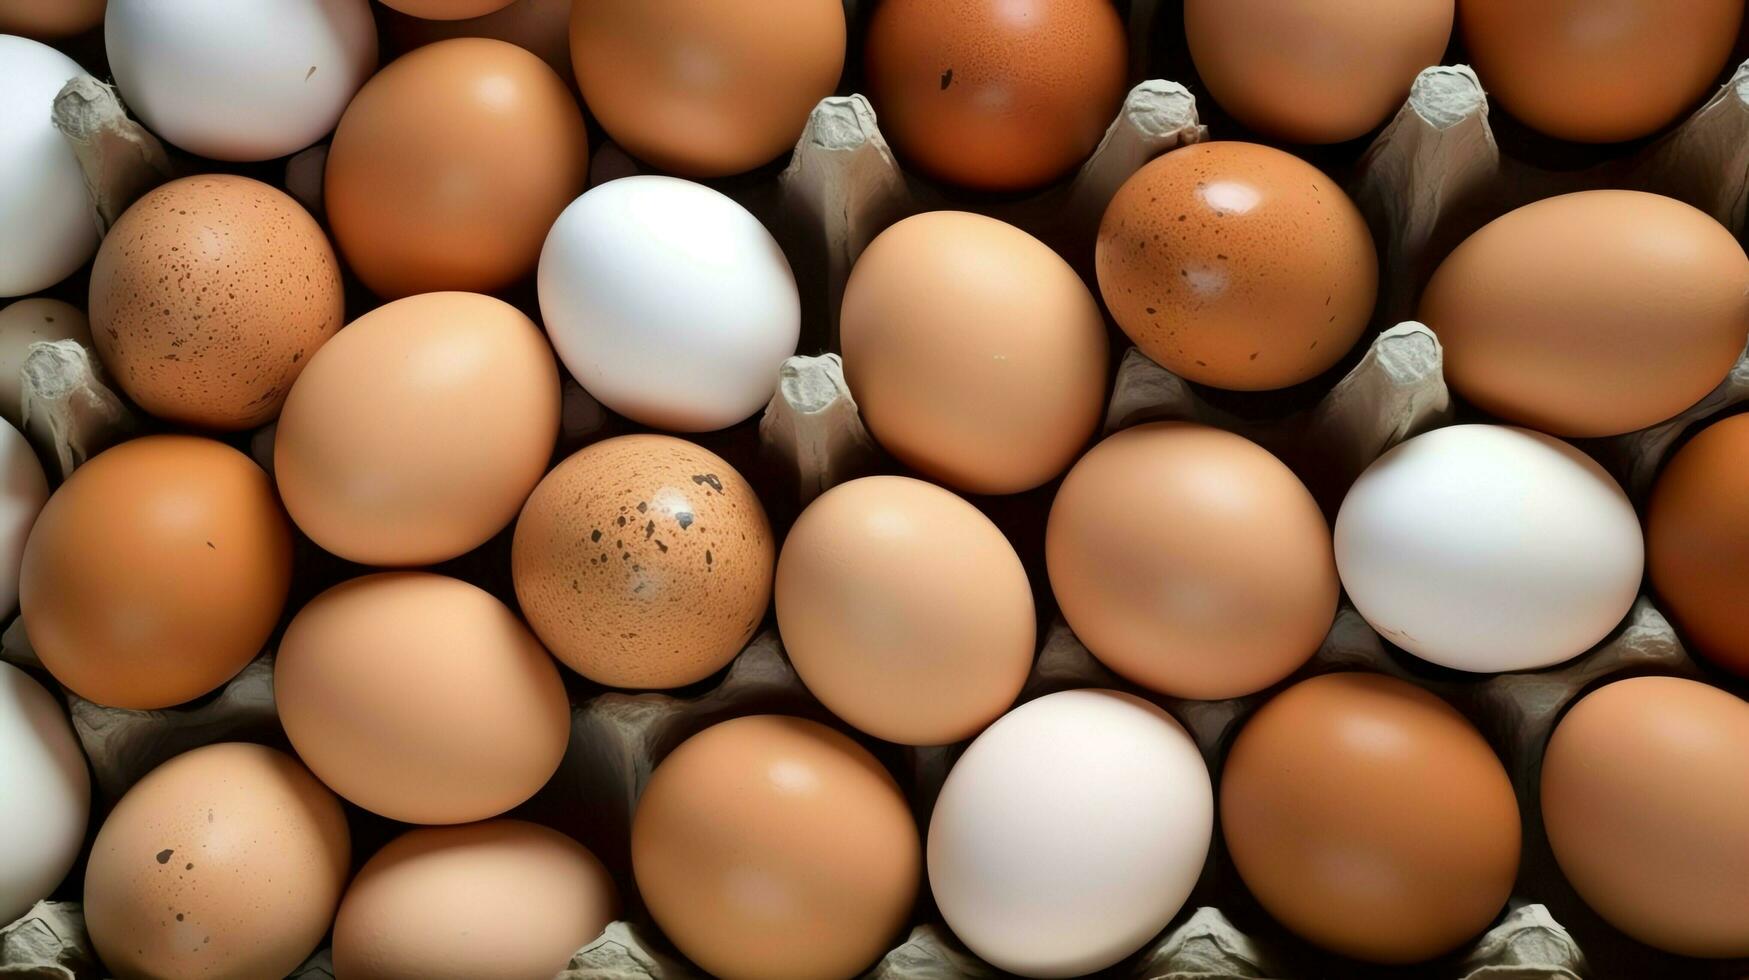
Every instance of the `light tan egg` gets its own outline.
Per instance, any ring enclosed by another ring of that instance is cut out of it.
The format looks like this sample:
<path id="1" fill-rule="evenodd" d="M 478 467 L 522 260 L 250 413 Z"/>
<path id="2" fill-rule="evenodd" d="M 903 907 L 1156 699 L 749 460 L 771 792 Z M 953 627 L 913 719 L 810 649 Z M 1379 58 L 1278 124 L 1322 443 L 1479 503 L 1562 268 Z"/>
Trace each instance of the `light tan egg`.
<path id="1" fill-rule="evenodd" d="M 34 298 L 16 301 L 0 310 L 0 416 L 17 425 L 21 424 L 22 370 L 29 356 L 31 346 L 36 343 L 72 339 L 89 348 L 92 343 L 88 320 L 81 310 L 65 302 L 47 298 Z"/>

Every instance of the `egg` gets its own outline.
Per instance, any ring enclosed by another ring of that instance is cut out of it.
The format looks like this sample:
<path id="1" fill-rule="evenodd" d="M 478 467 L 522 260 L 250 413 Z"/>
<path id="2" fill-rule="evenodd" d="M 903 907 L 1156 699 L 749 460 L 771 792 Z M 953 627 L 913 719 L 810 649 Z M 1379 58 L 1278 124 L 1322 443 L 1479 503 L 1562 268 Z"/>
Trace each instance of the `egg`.
<path id="1" fill-rule="evenodd" d="M 563 972 L 574 952 L 601 933 L 616 915 L 619 903 L 614 883 L 599 860 L 582 845 L 546 827 L 515 820 L 499 820 L 462 826 L 414 829 L 393 840 L 367 862 L 347 890 L 335 922 L 333 952 L 335 976 L 365 980 L 546 980 Z"/>
<path id="2" fill-rule="evenodd" d="M 439 20 L 455 20 L 478 17 L 492 13 L 509 5 L 513 0 L 384 0 L 385 5 L 395 10 L 417 17 Z"/>
<path id="3" fill-rule="evenodd" d="M 1569 660 L 1596 645 L 1625 617 L 1637 594 L 1645 560 L 1639 520 L 1623 490 L 1596 462 L 1566 443 L 1530 430 L 1488 425 L 1459 425 L 1435 430 L 1401 443 L 1369 466 L 1348 491 L 1334 525 L 1335 556 L 1342 583 L 1356 609 L 1384 638 L 1423 660 L 1455 669 L 1482 673 L 1533 670 Z"/>
<path id="4" fill-rule="evenodd" d="M 293 198 L 271 186 L 243 177 L 214 174 L 183 178 L 149 192 L 125 211 L 105 238 L 92 268 L 89 305 L 95 348 L 122 389 L 146 411 L 174 422 L 217 431 L 259 427 L 277 415 L 291 386 L 311 357 L 344 323 L 344 294 L 338 262 L 320 226 Z"/>
<path id="5" fill-rule="evenodd" d="M 1674 620 L 1690 649 L 1740 676 L 1749 677 L 1749 415 L 1737 415 L 1712 424 L 1700 432 L 1667 463 L 1654 488 L 1645 519 L 1648 571 L 1662 610 Z"/>
<path id="6" fill-rule="evenodd" d="M 0 770 L 0 822 L 7 830 L 0 838 L 0 921 L 11 923 L 28 912 L 35 903 L 50 896 L 72 867 L 83 846 L 90 805 L 90 778 L 83 754 L 60 700 L 24 671 L 0 661 L 0 754 L 7 762 Z"/>
<path id="7" fill-rule="evenodd" d="M 453 37 L 488 37 L 518 45 L 542 58 L 568 83 L 573 79 L 569 49 L 568 33 L 572 0 L 513 0 L 509 5 L 484 15 L 458 20 L 434 20 L 405 15 L 390 15 L 384 18 L 383 28 L 392 51 L 403 53 L 416 47 Z"/>
<path id="8" fill-rule="evenodd" d="M 920 879 L 921 849 L 909 805 L 894 780 L 873 756 L 844 735 L 809 720 L 771 715 L 736 718 L 705 729 L 680 745 L 655 769 L 635 809 L 631 841 L 633 868 L 641 896 L 666 937 L 704 971 L 723 980 L 850 980 L 875 962 L 899 938 L 911 912 Z"/>
<path id="9" fill-rule="evenodd" d="M 1489 926 L 1511 896 L 1521 851 L 1520 817 L 1511 781 L 1486 740 L 1464 717 L 1438 697 L 1407 682 L 1376 674 L 1336 672 L 1301 682 L 1271 699 L 1248 720 L 1231 746 L 1221 777 L 1221 830 L 1234 863 L 1248 890 L 1273 917 L 1303 938 L 1332 952 L 1370 962 L 1396 965 L 1423 962 L 1457 947 Z"/>
<path id="10" fill-rule="evenodd" d="M 724 3 L 719 0 L 669 0 L 660 4 L 636 0 L 592 0 L 572 5 L 570 32 L 571 59 L 583 98 L 610 138 L 624 150 L 664 171 L 695 178 L 721 177 L 754 169 L 793 149 L 815 104 L 836 90 L 845 61 L 847 27 L 841 0 L 762 0 Z"/>
<path id="11" fill-rule="evenodd" d="M 1673 199 L 1636 191 L 1604 190 L 1561 195 L 1521 207 L 1489 223 L 1463 242 L 1438 268 L 1421 298 L 1419 317 L 1440 336 L 1447 380 L 1456 392 L 1480 409 L 1503 419 L 1568 438 L 1617 435 L 1656 424 L 1691 406 L 1722 381 L 1749 341 L 1749 260 L 1731 232 L 1703 212 Z"/>
<path id="12" fill-rule="evenodd" d="M 1047 571 L 1063 616 L 1079 638 L 1100 661 L 1129 680 L 1160 693 L 1199 699 L 1230 698 L 1258 691 L 1290 675 L 1319 648 L 1335 616 L 1339 590 L 1328 525 L 1309 491 L 1285 465 L 1258 445 L 1232 433 L 1189 423 L 1163 422 L 1126 429 L 1100 443 L 1069 471 L 1051 507 L 1045 543 Z"/>
<path id="13" fill-rule="evenodd" d="M 52 494 L 31 531 L 20 571 L 20 612 L 33 649 L 57 680 L 82 698 L 110 707 L 156 710 L 189 701 L 221 686 L 259 654 L 278 621 L 290 587 L 292 534 L 266 474 L 244 454 L 217 441 L 181 435 L 154 435 L 122 443 L 88 460 Z"/>
<path id="14" fill-rule="evenodd" d="M 970 493 L 1001 494 L 1031 489 L 1060 474 L 1089 441 L 1104 412 L 1109 343 L 1100 307 L 1077 273 L 1049 247 L 1017 228 L 988 217 L 941 210 L 908 218 L 882 232 L 861 254 L 845 287 L 840 324 L 845 373 L 863 420 L 885 449 L 914 469 Z"/>
<path id="15" fill-rule="evenodd" d="M 50 298 L 35 298 L 16 301 L 0 309 L 0 416 L 16 426 L 22 426 L 23 369 L 34 343 L 71 339 L 90 349 L 93 343 L 87 318 L 83 312 L 67 303 Z"/>
<path id="16" fill-rule="evenodd" d="M 53 100 L 67 81 L 88 74 L 76 62 L 51 47 L 25 38 L 0 34 L 0 212 L 8 216 L 0 225 L 0 297 L 19 296 L 47 289 L 71 275 L 93 255 L 99 242 L 97 218 L 85 184 L 84 173 L 70 145 L 51 122 Z"/>
<path id="17" fill-rule="evenodd" d="M 13 34 L 46 40 L 65 38 L 91 30 L 103 22 L 107 0 L 0 0 L 0 34 Z"/>
<path id="18" fill-rule="evenodd" d="M 1097 277 L 1105 303 L 1124 333 L 1152 360 L 1190 381 L 1233 390 L 1276 389 L 1309 380 L 1337 363 L 1367 328 L 1377 295 L 1377 257 L 1365 219 L 1340 187 L 1315 167 L 1283 151 L 1251 143 L 1213 142 L 1182 147 L 1143 166 L 1122 185 L 1104 213 L 1096 244 Z"/>
<path id="19" fill-rule="evenodd" d="M 979 736 L 955 763 L 934 806 L 928 832 L 928 877 L 937 905 L 955 935 L 984 960 L 1005 971 L 1031 977 L 1075 977 L 1117 964 L 1165 928 L 1184 904 L 1200 876 L 1213 835 L 1214 801 L 1207 767 L 1190 735 L 1166 712 L 1134 696 L 1110 690 L 1074 690 L 1044 696 L 1005 715 Z"/>
<path id="20" fill-rule="evenodd" d="M 595 682 L 625 688 L 672 688 L 703 680 L 724 666 L 745 646 L 764 617 L 771 594 L 775 547 L 770 525 L 755 491 L 727 461 L 692 443 L 661 435 L 630 435 L 595 443 L 567 458 L 540 482 L 517 520 L 512 547 L 512 571 L 517 598 L 533 630 L 561 662 Z"/>
<path id="21" fill-rule="evenodd" d="M 933 484 L 898 476 L 873 476 L 836 486 L 807 506 L 785 540 L 777 567 L 775 593 L 778 626 L 789 658 L 808 689 L 839 717 L 876 738 L 912 745 L 943 745 L 967 739 L 1008 709 L 1021 689 L 1033 661 L 1036 615 L 1026 571 L 1003 533 L 974 506 Z"/>
<path id="22" fill-rule="evenodd" d="M 105 48 L 121 94 L 129 107 L 155 134 L 190 153 L 225 161 L 260 161 L 290 155 L 316 142 L 332 131 L 348 101 L 377 67 L 377 35 L 369 0 L 265 0 L 243 5 L 224 0 L 110 0 L 104 22 Z"/>
<path id="23" fill-rule="evenodd" d="M 433 293 L 392 302 L 360 317 L 317 353 L 288 396 L 274 439 L 274 470 L 286 508 L 297 525 L 321 547 L 351 561 L 384 566 L 426 565 L 452 558 L 480 546 L 511 522 L 545 471 L 557 438 L 560 410 L 558 369 L 541 331 L 527 317 L 501 300 L 470 293 Z"/>
<path id="24" fill-rule="evenodd" d="M 0 419 L 0 616 L 9 616 L 18 606 L 20 570 L 27 541 L 36 520 L 50 494 L 44 471 L 34 450 L 25 438 L 10 422 Z"/>
<path id="25" fill-rule="evenodd" d="M 1203 85 L 1224 110 L 1246 126 L 1270 137 L 1296 143 L 1325 144 L 1357 139 L 1380 126 L 1404 105 L 1415 77 L 1425 68 L 1439 63 L 1451 38 L 1455 11 L 1455 0 L 1347 0 L 1338 4 L 1313 0 L 1188 0 L 1184 5 L 1184 28 L 1189 50 Z"/>
<path id="26" fill-rule="evenodd" d="M 1110 0 L 880 0 L 868 24 L 864 64 L 868 90 L 883 131 L 908 164 L 932 178 L 980 191 L 1022 191 L 1053 182 L 1079 166 L 1095 148 L 1121 107 L 1126 89 L 1128 43 L 1121 19 Z"/>
<path id="27" fill-rule="evenodd" d="M 1639 941 L 1680 956 L 1729 958 L 1749 956 L 1749 800 L 1749 767 L 1742 750 L 1749 741 L 1749 704 L 1730 693 L 1694 681 L 1667 677 L 1637 677 L 1601 686 L 1574 705 L 1556 727 L 1542 759 L 1540 794 L 1543 824 L 1561 870 L 1585 902 L 1611 924 Z"/>
<path id="28" fill-rule="evenodd" d="M 782 361 L 795 353 L 800 333 L 800 304 L 794 275 L 780 246 L 756 217 L 731 199 L 702 185 L 670 177 L 636 175 L 596 186 L 565 208 L 548 234 L 539 261 L 538 284 L 541 314 L 560 358 L 582 387 L 608 408 L 644 425 L 679 432 L 711 431 L 740 422 L 764 407 L 774 394 Z"/>
<path id="29" fill-rule="evenodd" d="M 85 876 L 83 907 L 91 942 L 113 976 L 127 980 L 154 977 L 194 977 L 235 980 L 286 976 L 312 954 L 330 926 L 346 882 L 350 861 L 350 836 L 340 802 L 289 755 L 258 745 L 232 742 L 203 746 L 170 759 L 135 784 L 108 815 L 93 844 Z"/>
<path id="30" fill-rule="evenodd" d="M 1592 143 L 1623 141 L 1649 135 L 1677 119 L 1711 91 L 1732 52 L 1745 9 L 1742 0 L 1695 0 L 1675 5 L 1654 0 L 1621 0 L 1603 5 L 1585 0 L 1546 0 L 1532 4 L 1511 0 L 1460 0 L 1458 16 L 1467 53 L 1489 93 L 1508 112 L 1531 127 L 1555 138 Z"/>
<path id="31" fill-rule="evenodd" d="M 325 784 L 353 803 L 391 819 L 420 824 L 453 824 L 493 817 L 525 801 L 545 784 L 557 768 L 570 736 L 569 704 L 555 664 L 529 631 L 501 601 L 474 585 L 429 572 L 390 572 L 364 576 L 330 588 L 301 609 L 285 630 L 274 666 L 274 688 L 280 721 L 299 756 Z"/>
<path id="32" fill-rule="evenodd" d="M 549 66 L 522 47 L 489 38 L 456 38 L 423 46 L 395 60 L 370 80 L 347 107 L 330 146 L 325 169 L 324 199 L 327 217 L 345 261 L 369 289 L 388 300 L 437 290 L 495 291 L 514 284 L 534 271 L 546 232 L 566 205 L 585 188 L 588 159 L 587 135 L 581 113 L 569 88 Z"/>

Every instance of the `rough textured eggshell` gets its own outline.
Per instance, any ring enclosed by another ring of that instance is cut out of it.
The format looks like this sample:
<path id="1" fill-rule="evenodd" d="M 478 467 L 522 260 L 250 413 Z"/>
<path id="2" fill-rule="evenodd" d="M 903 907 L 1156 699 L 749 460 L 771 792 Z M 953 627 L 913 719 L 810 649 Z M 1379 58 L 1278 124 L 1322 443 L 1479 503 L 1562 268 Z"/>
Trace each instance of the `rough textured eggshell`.
<path id="1" fill-rule="evenodd" d="M 1650 579 L 1659 596 L 1660 609 L 1674 620 L 1690 649 L 1740 676 L 1749 677 L 1749 415 L 1740 415 L 1715 423 L 1700 432 L 1670 460 L 1655 486 L 1646 516 L 1647 561 Z"/>
<path id="2" fill-rule="evenodd" d="M 455 20 L 477 17 L 492 13 L 509 5 L 513 0 L 383 0 L 385 6 L 412 16 L 440 20 Z"/>
<path id="3" fill-rule="evenodd" d="M 106 0 L 0 0 L 0 34 L 15 34 L 42 40 L 65 38 L 93 29 L 102 23 L 105 15 Z"/>
<path id="4" fill-rule="evenodd" d="M 97 250 L 99 239 L 97 221 L 82 169 L 71 146 L 51 122 L 52 102 L 68 80 L 89 74 L 73 60 L 49 46 L 20 37 L 0 34 L 0 213 L 6 216 L 0 224 L 0 297 L 20 296 L 46 289 L 75 273 Z"/>
<path id="5" fill-rule="evenodd" d="M 93 346 L 88 320 L 82 310 L 62 301 L 40 297 L 18 301 L 0 309 L 0 416 L 17 426 L 22 425 L 23 369 L 34 343 L 71 339 L 88 348 Z"/>
<path id="6" fill-rule="evenodd" d="M 18 606 L 20 571 L 27 542 L 35 522 L 50 495 L 46 475 L 34 450 L 24 436 L 9 422 L 0 419 L 0 615 L 10 615 Z"/>
<path id="7" fill-rule="evenodd" d="M 27 913 L 35 903 L 50 896 L 72 868 L 83 847 L 90 806 L 91 782 L 85 759 L 62 702 L 23 670 L 0 662 L 0 756 L 6 760 L 0 771 L 0 846 L 0 919 L 10 923 Z"/>

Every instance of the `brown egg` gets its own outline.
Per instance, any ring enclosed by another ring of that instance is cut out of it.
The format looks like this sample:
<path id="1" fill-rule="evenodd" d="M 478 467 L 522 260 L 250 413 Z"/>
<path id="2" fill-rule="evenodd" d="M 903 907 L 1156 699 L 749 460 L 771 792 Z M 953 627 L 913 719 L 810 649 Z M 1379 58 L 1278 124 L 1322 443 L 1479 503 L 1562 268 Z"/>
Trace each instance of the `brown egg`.
<path id="1" fill-rule="evenodd" d="M 455 20 L 479 17 L 492 13 L 509 5 L 513 0 L 383 0 L 385 6 L 415 17 L 439 20 Z"/>
<path id="2" fill-rule="evenodd" d="M 861 254 L 845 287 L 840 328 L 846 377 L 865 422 L 882 445 L 909 467 L 968 492 L 1000 495 L 1034 488 L 1061 473 L 1089 441 L 1104 410 L 1109 344 L 1097 302 L 1075 271 L 1048 246 L 1015 227 L 981 215 L 944 211 L 913 216 L 884 231 Z"/>
<path id="3" fill-rule="evenodd" d="M 534 271 L 546 233 L 563 208 L 583 191 L 587 174 L 587 140 L 582 115 L 567 84 L 537 56 L 513 44 L 486 38 L 456 38 L 421 47 L 390 63 L 361 88 L 339 121 L 327 158 L 324 198 L 329 221 L 346 262 L 369 289 L 388 299 L 437 290 L 493 291 L 513 284 Z"/>
<path id="4" fill-rule="evenodd" d="M 702 680 L 728 663 L 747 643 L 765 615 L 771 592 L 775 545 L 767 518 L 755 492 L 729 463 L 695 444 L 663 435 L 631 435 L 596 443 L 567 458 L 540 482 L 517 519 L 511 565 L 517 596 L 530 625 L 560 661 L 598 683 L 625 688 L 671 688 Z"/>
<path id="5" fill-rule="evenodd" d="M 125 442 L 87 461 L 55 492 L 39 515 L 25 549 L 20 577 L 21 614 L 31 642 L 43 665 L 64 685 L 87 700 L 118 708 L 157 709 L 188 701 L 221 686 L 260 653 L 283 609 L 291 579 L 291 531 L 267 475 L 244 454 L 214 440 L 162 434 Z"/>
<path id="6" fill-rule="evenodd" d="M 499 820 L 463 826 L 415 829 L 393 840 L 367 862 L 347 890 L 334 927 L 333 956 L 335 975 L 346 980 L 547 980 L 563 971 L 574 952 L 600 934 L 616 915 L 619 903 L 614 883 L 599 860 L 578 842 L 545 827 L 516 820 Z"/>
<path id="7" fill-rule="evenodd" d="M 880 0 L 869 23 L 865 61 L 868 90 L 883 131 L 907 162 L 932 178 L 980 190 L 1015 191 L 1038 187 L 1062 177 L 1086 160 L 1118 113 L 1126 91 L 1127 43 L 1124 27 L 1110 0 Z"/>
<path id="8" fill-rule="evenodd" d="M 1742 677 L 1749 677 L 1749 415 L 1739 415 L 1715 423 L 1700 432 L 1668 462 L 1653 491 L 1646 516 L 1648 570 L 1662 610 L 1676 622 L 1689 649 Z"/>
<path id="9" fill-rule="evenodd" d="M 1455 0 L 1186 0 L 1183 13 L 1186 39 L 1200 79 L 1221 107 L 1243 124 L 1269 137 L 1297 143 L 1324 144 L 1357 139 L 1387 121 L 1405 102 L 1418 72 L 1439 62 L 1449 42 L 1454 18 Z"/>
<path id="10" fill-rule="evenodd" d="M 128 208 L 103 240 L 92 269 L 89 294 L 90 325 L 98 354 L 126 393 L 146 411 L 175 422 L 217 430 L 251 429 L 274 418 L 305 363 L 344 323 L 344 298 L 338 262 L 318 223 L 291 196 L 258 181 L 232 175 L 208 174 L 173 181 L 154 189 Z"/>
<path id="11" fill-rule="evenodd" d="M 810 691 L 838 716 L 877 738 L 913 745 L 943 745 L 972 737 L 1012 705 L 1032 665 L 1035 636 L 1035 609 L 1025 569 L 1002 532 L 971 504 L 932 484 L 903 477 L 875 475 L 830 489 L 806 508 L 785 540 L 777 568 L 775 594 L 779 629 L 789 658 Z"/>
<path id="12" fill-rule="evenodd" d="M 425 565 L 452 558 L 481 545 L 509 523 L 546 470 L 557 437 L 560 409 L 558 368 L 544 335 L 528 318 L 504 302 L 474 293 L 437 293 L 411 297 L 385 305 L 359 318 L 318 354 L 288 397 L 274 442 L 274 466 L 280 492 L 295 523 L 320 546 L 346 559 L 373 565 Z"/>
<path id="13" fill-rule="evenodd" d="M 289 755 L 258 745 L 230 742 L 204 746 L 177 756 L 145 775 L 115 806 L 95 839 L 84 879 L 84 916 L 92 943 L 111 975 L 126 980 L 175 977 L 208 980 L 249 980 L 286 976 L 314 952 L 334 917 L 350 868 L 350 835 L 340 802 Z"/>
<path id="14" fill-rule="evenodd" d="M 1694 681 L 1665 677 L 1639 677 L 1605 685 L 1580 700 L 1557 726 L 1544 755 L 1541 773 L 1541 801 L 1545 830 L 1562 871 L 1588 905 L 1616 927 L 1645 943 L 1682 956 L 1729 958 L 1749 956 L 1749 764 L 1743 750 L 1749 743 L 1749 705 L 1730 693 Z"/>
<path id="15" fill-rule="evenodd" d="M 1461 0 L 1457 12 L 1467 53 L 1488 93 L 1508 112 L 1531 127 L 1556 138 L 1595 143 L 1621 141 L 1648 135 L 1676 120 L 1709 93 L 1729 59 L 1743 16 L 1744 0 L 1686 0 L 1680 4 L 1656 0 L 1620 0 L 1602 5 L 1592 0 Z"/>
<path id="16" fill-rule="evenodd" d="M 1517 873 L 1521 840 L 1519 813 L 1509 778 L 1484 737 L 1460 714 L 1433 694 L 1403 681 L 1376 674 L 1336 673 L 1301 682 L 1268 701 L 1242 728 L 1228 755 L 1220 785 L 1221 826 L 1230 854 L 1247 887 L 1272 916 L 1303 938 L 1345 956 L 1385 964 L 1414 964 L 1448 952 L 1486 928 L 1506 904 Z"/>
<path id="17" fill-rule="evenodd" d="M 0 34 L 12 34 L 43 40 L 57 39 L 79 34 L 97 27 L 103 22 L 107 0 L 0 0 Z"/>
<path id="18" fill-rule="evenodd" d="M 391 12 L 382 18 L 381 29 L 396 56 L 412 49 L 441 40 L 459 37 L 485 37 L 512 43 L 540 56 L 568 85 L 572 78 L 568 34 L 572 0 L 516 0 L 486 15 L 459 20 L 433 20 Z"/>
<path id="19" fill-rule="evenodd" d="M 550 779 L 570 739 L 569 703 L 555 664 L 519 619 L 500 600 L 470 584 L 428 572 L 372 574 L 337 585 L 312 599 L 289 623 L 275 661 L 274 682 L 279 718 L 293 747 L 323 782 L 351 802 L 391 819 L 420 824 L 453 824 L 493 817 L 525 801 Z"/>
<path id="20" fill-rule="evenodd" d="M 1703 212 L 1673 199 L 1635 191 L 1604 190 L 1567 194 L 1526 205 L 1486 225 L 1461 244 L 1436 271 L 1421 299 L 1419 318 L 1436 331 L 1443 346 L 1446 379 L 1461 396 L 1488 413 L 1559 437 L 1594 437 L 1621 434 L 1660 422 L 1691 406 L 1721 382 L 1744 349 L 1749 332 L 1749 259 L 1730 232 Z"/>
<path id="21" fill-rule="evenodd" d="M 1095 250 L 1098 280 L 1105 303 L 1122 330 L 1154 361 L 1191 381 L 1234 390 L 1273 390 L 1311 379 L 1338 362 L 1366 329 L 1377 295 L 1377 256 L 1364 218 L 1338 185 L 1310 164 L 1282 151 L 1250 143 L 1218 142 L 1186 146 L 1150 162 L 1126 181 L 1105 211 Z"/>
<path id="22" fill-rule="evenodd" d="M 737 718 L 706 729 L 681 744 L 656 768 L 637 806 L 632 829 L 632 860 L 639 891 L 665 935 L 700 968 L 724 980 L 847 980 L 871 965 L 897 940 L 910 915 L 920 879 L 922 849 L 909 805 L 894 780 L 872 755 L 844 735 L 809 720 L 771 715 Z"/>
<path id="23" fill-rule="evenodd" d="M 1256 692 L 1287 677 L 1317 650 L 1333 622 L 1340 589 L 1328 525 L 1308 490 L 1287 467 L 1260 446 L 1231 433 L 1194 424 L 1170 422 L 1144 425 L 1119 432 L 1097 445 L 1068 473 L 1053 504 L 1046 531 L 1046 560 L 1052 587 L 1067 622 L 1096 658 L 1127 679 L 1160 693 L 1198 699 L 1229 698 Z"/>
<path id="24" fill-rule="evenodd" d="M 570 32 L 571 59 L 584 100 L 609 137 L 624 150 L 666 172 L 696 178 L 725 176 L 756 168 L 793 149 L 814 106 L 836 90 L 845 60 L 846 26 L 842 0 L 758 0 L 752 3 L 715 0 L 592 0 L 573 4 Z"/>

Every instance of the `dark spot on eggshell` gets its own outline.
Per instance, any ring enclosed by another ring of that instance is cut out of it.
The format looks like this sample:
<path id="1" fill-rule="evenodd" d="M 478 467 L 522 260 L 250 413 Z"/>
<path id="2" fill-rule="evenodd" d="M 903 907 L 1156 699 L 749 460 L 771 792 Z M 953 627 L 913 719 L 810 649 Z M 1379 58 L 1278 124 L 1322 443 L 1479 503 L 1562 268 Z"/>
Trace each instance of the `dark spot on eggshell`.
<path id="1" fill-rule="evenodd" d="M 157 863 L 161 865 L 167 864 L 174 852 L 172 849 L 166 849 L 157 853 L 156 858 Z"/>

